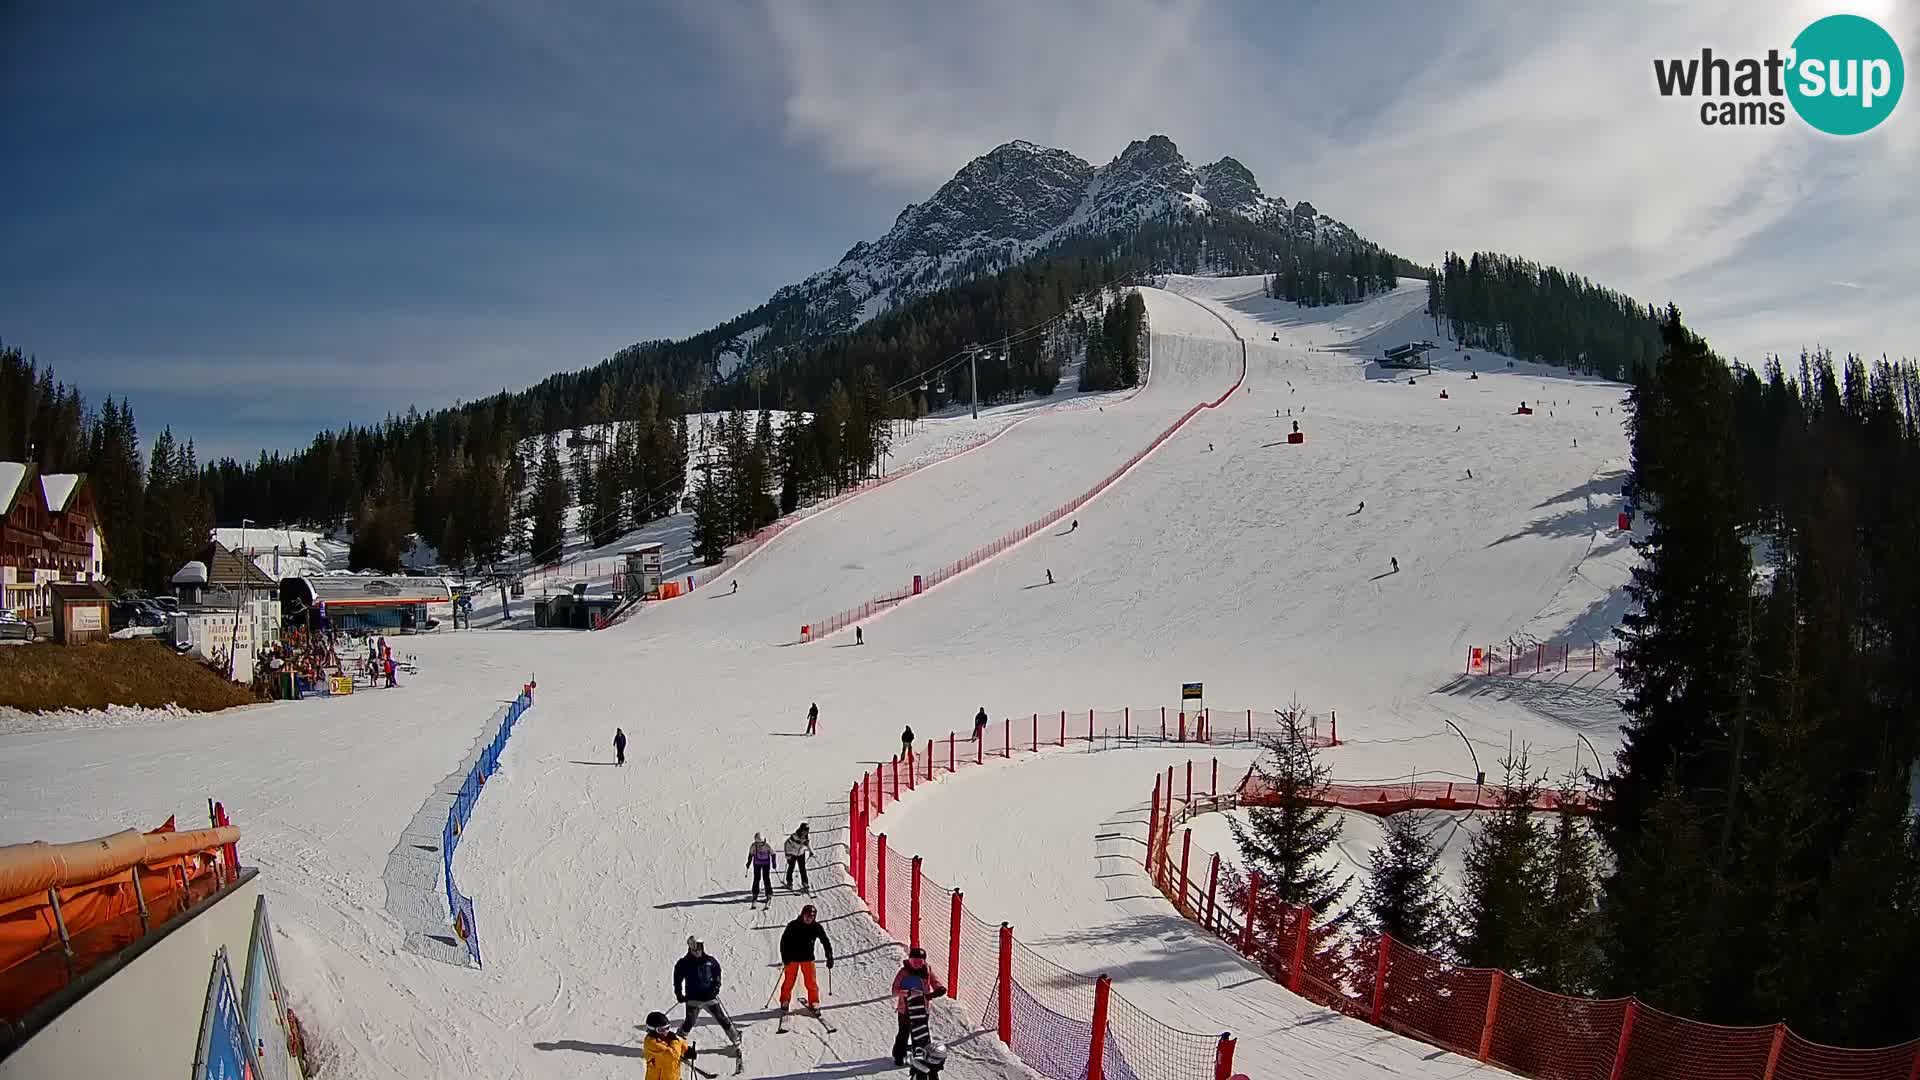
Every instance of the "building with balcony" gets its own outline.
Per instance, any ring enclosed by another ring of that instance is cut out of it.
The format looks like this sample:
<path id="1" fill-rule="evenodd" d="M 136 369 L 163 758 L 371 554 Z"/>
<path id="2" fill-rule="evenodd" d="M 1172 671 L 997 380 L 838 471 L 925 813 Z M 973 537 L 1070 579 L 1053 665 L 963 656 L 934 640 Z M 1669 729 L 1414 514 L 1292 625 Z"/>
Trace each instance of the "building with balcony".
<path id="1" fill-rule="evenodd" d="M 47 586 L 56 583 L 79 583 L 104 581 L 105 546 L 94 501 L 84 474 L 42 472 L 34 464 L 0 461 L 0 605 L 30 619 L 50 618 L 54 599 Z"/>

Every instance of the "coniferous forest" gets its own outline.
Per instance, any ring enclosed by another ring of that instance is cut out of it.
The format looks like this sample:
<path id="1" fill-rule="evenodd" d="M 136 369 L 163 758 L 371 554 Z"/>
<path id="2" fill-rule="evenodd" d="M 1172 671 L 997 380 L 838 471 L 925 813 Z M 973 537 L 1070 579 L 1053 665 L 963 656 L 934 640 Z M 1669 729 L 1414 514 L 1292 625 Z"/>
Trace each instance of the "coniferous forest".
<path id="1" fill-rule="evenodd" d="M 1634 371 L 1661 355 L 1660 313 L 1622 294 L 1598 286 L 1577 275 L 1510 256 L 1479 252 L 1466 259 L 1449 252 L 1437 274 L 1428 274 L 1428 313 L 1442 320 L 1443 330 L 1464 347 L 1483 349 L 1610 379 L 1628 380 Z"/>

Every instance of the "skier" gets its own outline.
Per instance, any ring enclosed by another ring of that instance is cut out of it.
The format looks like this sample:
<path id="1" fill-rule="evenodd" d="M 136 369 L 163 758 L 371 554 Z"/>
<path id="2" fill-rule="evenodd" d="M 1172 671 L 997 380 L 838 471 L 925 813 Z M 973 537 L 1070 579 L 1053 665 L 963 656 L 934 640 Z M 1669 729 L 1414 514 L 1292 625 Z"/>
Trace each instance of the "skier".
<path id="1" fill-rule="evenodd" d="M 798 869 L 802 888 L 808 895 L 812 895 L 807 870 L 807 861 L 810 854 L 810 842 L 809 825 L 803 822 L 785 842 L 782 850 L 786 860 L 786 888 L 792 892 L 794 872 Z"/>
<path id="2" fill-rule="evenodd" d="M 1363 499 L 1361 500 L 1356 511 L 1358 513 L 1364 511 L 1365 504 Z"/>
<path id="3" fill-rule="evenodd" d="M 1046 570 L 1047 584 L 1051 585 L 1055 582 L 1050 568 Z"/>
<path id="4" fill-rule="evenodd" d="M 680 1080 L 680 1067 L 683 1062 L 692 1062 L 697 1056 L 694 1046 L 673 1030 L 666 1014 L 656 1011 L 648 1014 L 645 1021 L 646 1035 L 643 1041 L 643 1055 L 646 1065 L 645 1080 Z"/>
<path id="5" fill-rule="evenodd" d="M 1071 520 L 1069 532 L 1077 530 L 1078 523 L 1076 518 Z"/>
<path id="6" fill-rule="evenodd" d="M 748 855 L 747 864 L 752 876 L 752 883 L 750 887 L 750 905 L 759 899 L 759 889 L 763 883 L 766 888 L 766 901 L 770 906 L 772 893 L 771 874 L 775 864 L 775 853 L 760 833 L 756 833 Z"/>
<path id="7" fill-rule="evenodd" d="M 908 1007 L 913 985 L 917 985 L 920 992 L 936 998 L 945 995 L 945 988 L 931 968 L 923 948 L 915 947 L 910 949 L 907 957 L 892 983 L 898 1021 L 896 1037 L 893 1046 L 893 1058 L 895 1066 L 904 1065 L 910 1037 Z"/>
<path id="8" fill-rule="evenodd" d="M 982 739 L 988 723 L 988 715 L 982 706 L 976 714 L 974 721 L 974 737 L 977 742 Z"/>
<path id="9" fill-rule="evenodd" d="M 734 1024 L 719 1001 L 723 972 L 718 961 L 705 952 L 703 943 L 696 935 L 687 938 L 687 953 L 676 962 L 673 971 L 673 984 L 676 1001 L 685 1004 L 685 1017 L 678 1029 L 678 1034 L 683 1037 L 692 1029 L 701 1010 L 709 1012 L 719 1024 L 731 1042 L 738 1046 L 740 1039 Z"/>
<path id="10" fill-rule="evenodd" d="M 1472 471 L 1469 467 L 1467 470 L 1467 479 L 1471 480 L 1473 477 Z"/>
<path id="11" fill-rule="evenodd" d="M 930 997 L 941 996 L 942 990 L 929 994 L 925 980 L 916 974 L 901 980 L 904 991 L 901 1021 L 908 1052 L 904 1057 L 896 1052 L 896 1062 L 907 1064 L 915 1080 L 937 1080 L 945 1062 L 946 1046 L 933 1042 L 928 1005 Z"/>
<path id="12" fill-rule="evenodd" d="M 1399 568 L 1397 560 L 1397 557 L 1390 557 L 1391 568 L 1391 572 L 1396 574 L 1399 572 Z"/>
<path id="13" fill-rule="evenodd" d="M 809 709 L 807 726 L 805 734 L 809 736 L 816 734 L 818 714 L 818 710 L 817 703 L 811 703 Z"/>
<path id="14" fill-rule="evenodd" d="M 737 580 L 733 580 L 730 595 L 737 594 L 739 590 L 739 585 Z"/>
<path id="15" fill-rule="evenodd" d="M 863 631 L 861 627 L 856 627 L 856 645 L 863 645 Z"/>
<path id="16" fill-rule="evenodd" d="M 1213 452 L 1214 448 L 1214 444 L 1210 442 L 1208 448 L 1209 452 Z"/>
<path id="17" fill-rule="evenodd" d="M 910 724 L 903 729 L 901 737 L 902 748 L 900 758 L 905 759 L 911 755 L 915 741 L 914 734 Z"/>
<path id="18" fill-rule="evenodd" d="M 779 949 L 783 972 L 780 988 L 780 1018 L 777 1030 L 784 1032 L 795 980 L 803 981 L 805 990 L 804 1009 L 831 1031 L 832 1027 L 821 1016 L 818 1009 L 819 993 L 815 969 L 814 950 L 816 941 L 825 951 L 825 966 L 831 971 L 834 962 L 832 945 L 823 928 L 818 922 L 815 905 L 810 904 L 803 906 L 798 918 L 788 924 L 781 936 Z"/>
<path id="19" fill-rule="evenodd" d="M 613 740 L 613 744 L 616 751 L 616 766 L 624 766 L 625 749 L 627 741 L 622 729 L 616 727 L 616 734 Z"/>

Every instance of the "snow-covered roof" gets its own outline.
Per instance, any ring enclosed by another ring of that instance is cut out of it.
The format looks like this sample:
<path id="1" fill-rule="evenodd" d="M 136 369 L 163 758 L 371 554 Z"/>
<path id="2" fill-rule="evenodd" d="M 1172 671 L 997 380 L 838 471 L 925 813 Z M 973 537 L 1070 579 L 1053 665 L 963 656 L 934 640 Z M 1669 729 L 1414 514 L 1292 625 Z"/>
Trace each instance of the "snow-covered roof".
<path id="1" fill-rule="evenodd" d="M 206 584 L 208 580 L 208 568 L 204 562 L 197 560 L 186 562 L 171 578 L 172 584 Z"/>
<path id="2" fill-rule="evenodd" d="M 81 478 L 79 474 L 57 474 L 41 473 L 40 479 L 47 509 L 55 513 L 64 512 Z"/>
<path id="3" fill-rule="evenodd" d="M 0 461 L 0 513 L 11 508 L 15 494 L 28 472 L 28 466 L 24 463 L 9 461 Z"/>

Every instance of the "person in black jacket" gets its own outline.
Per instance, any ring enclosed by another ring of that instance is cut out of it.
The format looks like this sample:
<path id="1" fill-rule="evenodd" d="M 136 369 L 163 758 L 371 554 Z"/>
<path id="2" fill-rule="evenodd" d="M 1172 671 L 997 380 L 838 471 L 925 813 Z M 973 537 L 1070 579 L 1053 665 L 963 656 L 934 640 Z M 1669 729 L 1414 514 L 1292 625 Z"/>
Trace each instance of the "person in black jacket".
<path id="1" fill-rule="evenodd" d="M 617 727 L 613 743 L 616 753 L 616 766 L 623 766 L 627 741 L 623 731 Z"/>
<path id="2" fill-rule="evenodd" d="M 678 1030 L 683 1037 L 693 1028 L 701 1010 L 710 1012 L 731 1041 L 737 1045 L 739 1040 L 736 1028 L 718 999 L 721 991 L 722 969 L 717 960 L 705 953 L 703 944 L 697 936 L 690 936 L 687 941 L 687 952 L 675 965 L 673 972 L 674 993 L 677 1001 L 686 1004 L 685 1017 Z"/>
<path id="3" fill-rule="evenodd" d="M 819 996 L 813 949 L 816 942 L 824 949 L 826 966 L 830 971 L 834 963 L 832 944 L 819 923 L 815 906 L 809 903 L 803 907 L 798 918 L 787 925 L 780 938 L 780 956 L 784 969 L 779 993 L 781 1013 L 787 1013 L 796 979 L 803 979 L 805 987 L 804 1007 L 810 1012 L 817 1013 Z"/>
<path id="4" fill-rule="evenodd" d="M 982 705 L 974 719 L 974 736 L 976 740 L 983 738 L 985 730 L 988 724 L 988 714 Z"/>
<path id="5" fill-rule="evenodd" d="M 900 757 L 903 761 L 911 756 L 915 742 L 915 736 L 910 725 L 904 728 L 901 737 L 901 748 Z"/>

